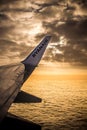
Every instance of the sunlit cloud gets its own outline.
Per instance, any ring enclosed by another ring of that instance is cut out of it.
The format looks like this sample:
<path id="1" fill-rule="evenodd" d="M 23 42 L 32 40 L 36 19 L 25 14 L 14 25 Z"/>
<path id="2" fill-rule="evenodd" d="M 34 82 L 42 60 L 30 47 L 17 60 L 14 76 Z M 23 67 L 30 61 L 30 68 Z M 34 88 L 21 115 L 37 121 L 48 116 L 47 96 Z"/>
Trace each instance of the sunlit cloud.
<path id="1" fill-rule="evenodd" d="M 44 32 L 44 28 L 43 30 L 42 25 L 39 21 L 39 23 L 35 23 L 32 28 L 33 29 L 31 29 L 27 32 L 29 32 L 29 35 L 33 35 L 33 36 L 37 35 L 37 34 L 42 32 L 43 34 Z"/>
<path id="2" fill-rule="evenodd" d="M 1 0 L 0 5 L 0 37 L 1 35 L 0 42 L 0 46 L 1 50 L 0 51 L 2 55 L 1 57 L 0 55 L 0 59 L 4 59 L 3 62 L 6 63 L 6 59 L 10 59 L 7 61 L 10 62 L 13 57 L 20 61 L 38 44 L 45 35 L 52 35 L 52 39 L 44 55 L 43 59 L 44 63 L 48 61 L 52 62 L 53 63 L 57 62 L 60 63 L 67 63 L 71 65 L 87 66 L 87 29 L 86 31 L 87 24 L 87 4 L 85 0 L 84 1 L 80 0 L 79 1 L 67 0 L 69 1 L 61 0 L 42 0 L 44 1 L 39 0 L 35 1 L 33 0 L 27 1 L 29 0 L 24 0 L 20 1 L 16 0 L 12 1 L 13 0 Z M 7 45 L 8 47 L 8 52 L 6 49 Z M 3 51 L 7 52 L 4 55 Z M 12 55 L 12 57 L 9 56 Z"/>
<path id="3" fill-rule="evenodd" d="M 64 38 L 64 36 L 61 36 L 59 40 L 59 44 L 62 48 L 62 46 L 66 46 L 67 44 L 67 39 Z"/>

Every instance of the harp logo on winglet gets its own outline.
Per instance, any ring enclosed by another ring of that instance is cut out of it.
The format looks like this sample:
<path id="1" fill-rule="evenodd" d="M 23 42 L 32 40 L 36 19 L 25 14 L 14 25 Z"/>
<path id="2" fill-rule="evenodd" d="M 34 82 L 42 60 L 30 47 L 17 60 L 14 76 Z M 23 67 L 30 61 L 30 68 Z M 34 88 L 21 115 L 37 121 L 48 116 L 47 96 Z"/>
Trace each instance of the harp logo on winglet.
<path id="1" fill-rule="evenodd" d="M 48 40 L 47 38 L 44 42 L 44 43 L 41 44 L 32 55 L 33 58 L 39 53 L 46 44 L 48 41 Z"/>

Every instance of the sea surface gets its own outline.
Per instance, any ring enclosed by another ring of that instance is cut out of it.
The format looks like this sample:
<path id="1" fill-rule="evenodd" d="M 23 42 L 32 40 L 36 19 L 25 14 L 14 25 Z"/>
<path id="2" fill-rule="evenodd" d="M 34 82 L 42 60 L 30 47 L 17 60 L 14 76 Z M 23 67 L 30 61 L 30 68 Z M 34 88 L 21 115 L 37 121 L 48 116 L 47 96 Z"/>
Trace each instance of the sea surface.
<path id="1" fill-rule="evenodd" d="M 23 84 L 22 90 L 31 95 L 30 101 L 18 103 L 13 103 L 10 108 L 9 111 L 14 114 L 20 117 L 22 117 L 29 120 L 41 125 L 42 129 L 43 130 L 87 130 L 87 80 L 83 78 L 84 79 L 66 78 L 60 78 L 54 75 L 55 76 L 41 76 L 35 75 L 37 76 L 30 77 L 24 85 Z"/>

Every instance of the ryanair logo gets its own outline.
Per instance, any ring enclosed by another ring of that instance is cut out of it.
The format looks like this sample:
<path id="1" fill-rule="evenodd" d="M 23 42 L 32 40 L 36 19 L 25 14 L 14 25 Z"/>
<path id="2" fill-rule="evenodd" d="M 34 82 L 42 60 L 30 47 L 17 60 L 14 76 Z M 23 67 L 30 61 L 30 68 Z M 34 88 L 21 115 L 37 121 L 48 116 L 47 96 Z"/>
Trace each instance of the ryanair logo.
<path id="1" fill-rule="evenodd" d="M 35 51 L 32 55 L 33 58 L 36 57 L 36 56 L 42 49 L 46 44 L 48 41 L 48 39 L 45 39 L 45 40 Z"/>

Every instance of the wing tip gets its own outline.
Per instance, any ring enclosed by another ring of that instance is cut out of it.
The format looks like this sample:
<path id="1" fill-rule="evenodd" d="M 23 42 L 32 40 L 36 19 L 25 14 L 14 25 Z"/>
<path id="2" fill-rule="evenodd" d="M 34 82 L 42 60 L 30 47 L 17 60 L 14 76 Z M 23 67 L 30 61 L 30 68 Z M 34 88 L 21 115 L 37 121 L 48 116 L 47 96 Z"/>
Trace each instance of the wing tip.
<path id="1" fill-rule="evenodd" d="M 33 48 L 35 49 L 30 53 L 26 59 L 21 62 L 24 64 L 29 64 L 37 66 L 37 65 L 41 59 L 42 55 L 43 55 L 46 48 L 51 38 L 51 35 L 46 35 L 43 39 L 36 47 L 37 48 Z"/>

